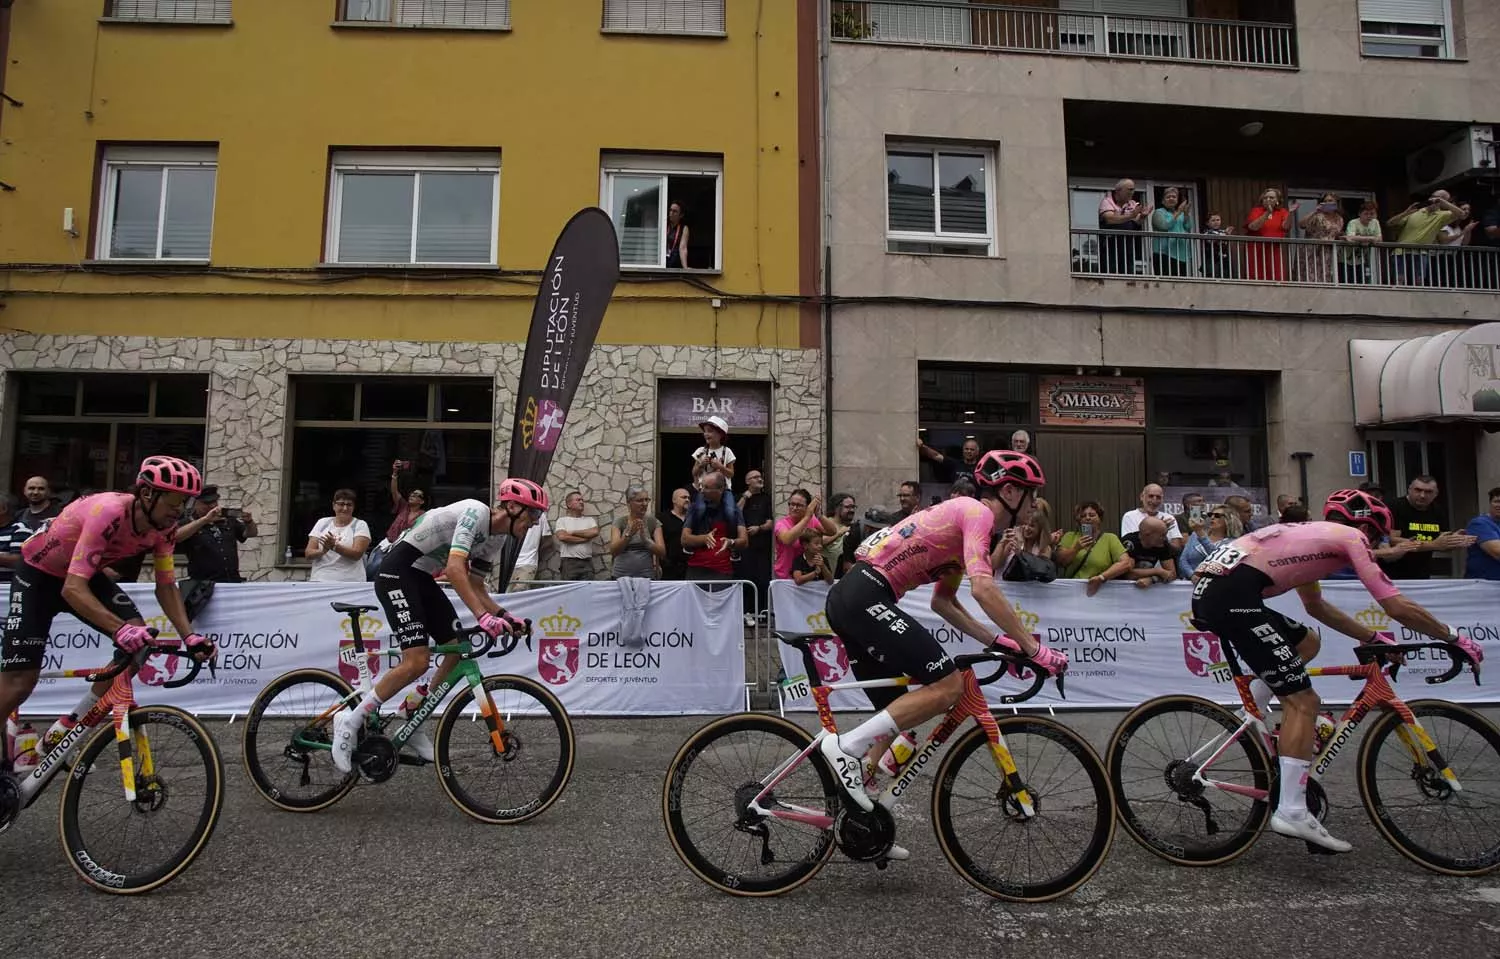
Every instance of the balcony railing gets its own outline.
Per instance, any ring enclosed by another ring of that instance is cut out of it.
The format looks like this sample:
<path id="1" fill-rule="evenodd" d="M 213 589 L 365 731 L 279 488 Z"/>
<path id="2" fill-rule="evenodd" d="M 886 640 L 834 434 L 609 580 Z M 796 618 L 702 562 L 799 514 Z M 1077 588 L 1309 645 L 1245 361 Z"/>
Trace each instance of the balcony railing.
<path id="1" fill-rule="evenodd" d="M 1172 18 L 1152 18 L 1063 11 L 1030 7 L 1007 7 L 987 3 L 887 2 L 880 0 L 831 0 L 831 35 L 833 39 L 892 44 L 963 47 L 1060 55 L 1143 59 L 1288 69 L 1297 68 L 1295 28 L 1290 24 Z"/>
<path id="2" fill-rule="evenodd" d="M 1304 286 L 1465 291 L 1500 291 L 1500 248 L 1289 239 L 1189 234 L 1171 234 L 1072 229 L 1072 274 L 1133 279 L 1152 277 L 1164 280 L 1205 280 Z"/>

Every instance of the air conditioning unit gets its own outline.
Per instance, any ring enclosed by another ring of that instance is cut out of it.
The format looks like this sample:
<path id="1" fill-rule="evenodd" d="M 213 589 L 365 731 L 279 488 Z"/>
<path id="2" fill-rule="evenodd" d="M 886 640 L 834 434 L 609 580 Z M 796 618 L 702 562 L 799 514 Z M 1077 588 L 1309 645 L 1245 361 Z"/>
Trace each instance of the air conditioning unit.
<path id="1" fill-rule="evenodd" d="M 1472 125 L 1447 138 L 1408 155 L 1407 164 L 1409 187 L 1412 193 L 1422 193 L 1462 177 L 1497 173 L 1493 126 L 1488 125 Z"/>

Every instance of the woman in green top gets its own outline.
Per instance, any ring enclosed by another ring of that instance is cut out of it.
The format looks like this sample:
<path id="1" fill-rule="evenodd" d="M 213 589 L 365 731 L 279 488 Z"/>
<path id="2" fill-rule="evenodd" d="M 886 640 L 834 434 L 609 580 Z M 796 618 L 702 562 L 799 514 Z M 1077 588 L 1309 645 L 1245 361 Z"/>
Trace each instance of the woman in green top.
<path id="1" fill-rule="evenodd" d="M 1102 523 L 1102 507 L 1095 501 L 1084 501 L 1076 507 L 1075 512 L 1078 528 L 1065 533 L 1059 543 L 1055 558 L 1061 577 L 1086 580 L 1101 574 L 1125 555 L 1125 548 L 1118 536 L 1105 530 Z"/>

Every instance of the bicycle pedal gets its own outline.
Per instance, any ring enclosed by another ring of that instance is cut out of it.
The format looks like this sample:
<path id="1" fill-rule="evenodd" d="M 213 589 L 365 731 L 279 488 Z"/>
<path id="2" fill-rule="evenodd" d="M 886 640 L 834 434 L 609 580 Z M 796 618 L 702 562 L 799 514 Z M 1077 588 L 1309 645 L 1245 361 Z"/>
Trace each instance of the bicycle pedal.
<path id="1" fill-rule="evenodd" d="M 424 759 L 417 755 L 403 751 L 398 756 L 398 761 L 400 765 L 423 766 L 434 764 L 432 762 Z"/>
<path id="2" fill-rule="evenodd" d="M 1310 855 L 1337 856 L 1339 853 L 1315 844 L 1311 842 L 1305 841 L 1307 851 Z"/>

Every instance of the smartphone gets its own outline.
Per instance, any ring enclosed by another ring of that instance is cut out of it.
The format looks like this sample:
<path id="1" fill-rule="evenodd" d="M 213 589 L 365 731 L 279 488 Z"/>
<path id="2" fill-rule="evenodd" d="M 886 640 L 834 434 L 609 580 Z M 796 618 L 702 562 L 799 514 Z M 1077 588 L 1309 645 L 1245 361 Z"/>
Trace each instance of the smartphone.
<path id="1" fill-rule="evenodd" d="M 1082 523 L 1080 526 L 1080 532 L 1083 537 L 1092 537 L 1094 534 L 1094 529 L 1092 524 L 1088 523 Z"/>
<path id="2" fill-rule="evenodd" d="M 1204 507 L 1201 505 L 1194 505 L 1189 507 L 1188 512 L 1188 516 L 1190 524 L 1202 521 Z"/>
<path id="3" fill-rule="evenodd" d="M 221 517 L 227 519 L 236 519 L 240 517 L 242 511 L 238 508 L 225 508 L 221 510 Z"/>

